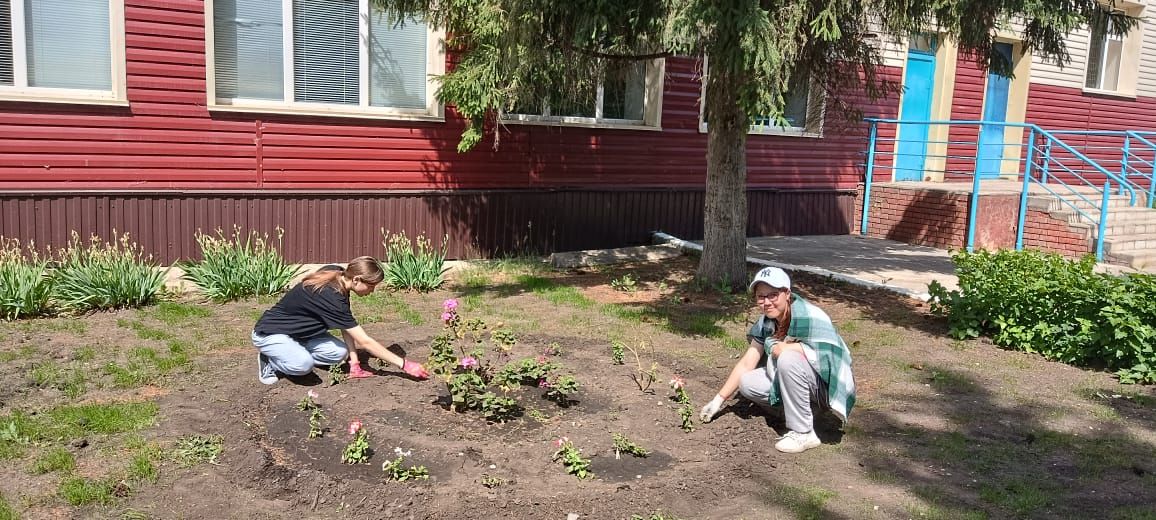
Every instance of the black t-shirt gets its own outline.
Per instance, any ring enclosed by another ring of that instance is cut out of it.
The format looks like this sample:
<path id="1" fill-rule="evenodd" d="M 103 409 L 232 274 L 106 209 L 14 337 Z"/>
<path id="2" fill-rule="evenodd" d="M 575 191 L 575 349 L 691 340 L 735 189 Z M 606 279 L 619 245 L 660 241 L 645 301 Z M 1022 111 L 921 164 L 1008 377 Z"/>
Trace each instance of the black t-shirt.
<path id="1" fill-rule="evenodd" d="M 359 326 L 351 311 L 349 297 L 333 287 L 326 285 L 317 290 L 307 287 L 302 283 L 292 288 L 281 300 L 261 316 L 254 328 L 255 332 L 261 335 L 284 334 L 299 340 L 303 340 L 326 333 L 330 329 L 348 329 Z M 318 271 L 342 270 L 340 266 L 328 265 Z"/>

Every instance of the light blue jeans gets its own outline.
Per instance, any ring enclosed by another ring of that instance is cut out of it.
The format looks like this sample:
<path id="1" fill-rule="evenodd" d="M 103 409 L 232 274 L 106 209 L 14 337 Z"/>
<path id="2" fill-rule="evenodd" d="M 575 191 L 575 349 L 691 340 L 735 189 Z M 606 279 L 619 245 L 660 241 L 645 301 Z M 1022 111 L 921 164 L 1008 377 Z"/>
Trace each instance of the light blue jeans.
<path id="1" fill-rule="evenodd" d="M 269 366 L 274 370 L 283 374 L 298 376 L 310 373 L 316 365 L 333 365 L 342 362 L 348 354 L 348 348 L 344 342 L 328 333 L 312 337 L 302 343 L 287 335 L 277 334 L 262 336 L 253 331 L 252 336 L 253 345 L 267 358 Z"/>

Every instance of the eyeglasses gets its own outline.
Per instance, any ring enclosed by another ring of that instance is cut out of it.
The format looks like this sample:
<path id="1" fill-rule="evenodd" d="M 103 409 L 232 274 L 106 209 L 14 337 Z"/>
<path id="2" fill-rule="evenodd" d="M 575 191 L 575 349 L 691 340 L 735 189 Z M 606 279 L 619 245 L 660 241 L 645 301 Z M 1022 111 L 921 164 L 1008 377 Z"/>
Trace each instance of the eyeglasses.
<path id="1" fill-rule="evenodd" d="M 768 294 L 755 294 L 755 301 L 761 301 L 772 300 L 781 294 L 786 292 L 786 289 L 780 289 Z"/>

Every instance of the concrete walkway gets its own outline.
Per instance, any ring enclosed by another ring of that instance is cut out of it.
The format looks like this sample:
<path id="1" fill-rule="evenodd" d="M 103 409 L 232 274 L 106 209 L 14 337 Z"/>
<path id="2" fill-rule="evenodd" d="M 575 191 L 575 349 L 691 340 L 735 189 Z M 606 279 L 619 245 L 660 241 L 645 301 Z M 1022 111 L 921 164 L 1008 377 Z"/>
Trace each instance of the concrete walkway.
<path id="1" fill-rule="evenodd" d="M 817 236 L 761 237 L 748 239 L 748 261 L 755 264 L 781 267 L 789 272 L 798 271 L 820 275 L 863 286 L 885 289 L 925 301 L 929 298 L 927 286 L 931 281 L 936 280 L 949 289 L 956 289 L 958 282 L 949 253 L 945 250 L 856 235 L 821 235 Z M 702 250 L 701 242 L 686 241 L 661 233 L 655 233 L 656 242 L 669 242 L 691 249 Z"/>

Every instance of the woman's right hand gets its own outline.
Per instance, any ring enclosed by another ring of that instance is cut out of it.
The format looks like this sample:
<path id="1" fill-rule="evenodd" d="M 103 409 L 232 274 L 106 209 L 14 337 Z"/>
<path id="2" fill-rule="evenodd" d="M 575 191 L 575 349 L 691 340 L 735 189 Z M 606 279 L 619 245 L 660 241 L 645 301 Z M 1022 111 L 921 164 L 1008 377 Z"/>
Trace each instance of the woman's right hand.
<path id="1" fill-rule="evenodd" d="M 425 368 L 419 363 L 403 359 L 402 370 L 411 376 L 421 379 L 426 379 L 430 376 Z"/>

